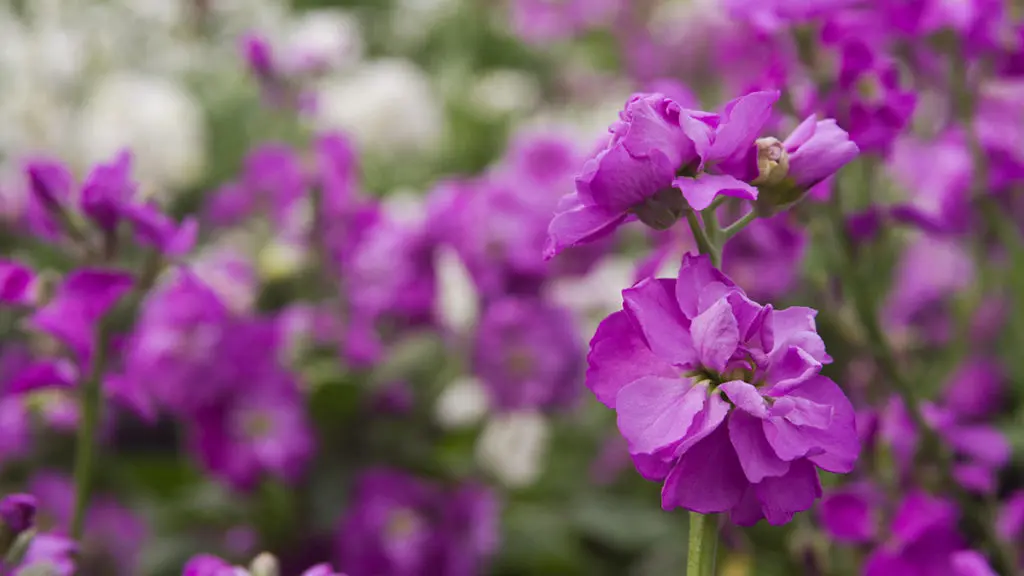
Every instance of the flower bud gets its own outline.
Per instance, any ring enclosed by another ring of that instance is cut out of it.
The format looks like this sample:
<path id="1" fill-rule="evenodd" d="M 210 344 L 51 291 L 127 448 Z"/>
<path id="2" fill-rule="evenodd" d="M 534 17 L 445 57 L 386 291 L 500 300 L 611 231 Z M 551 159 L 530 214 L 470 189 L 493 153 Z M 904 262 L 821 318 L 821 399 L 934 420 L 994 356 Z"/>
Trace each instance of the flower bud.
<path id="1" fill-rule="evenodd" d="M 0 502 L 0 517 L 5 527 L 17 534 L 29 529 L 33 525 L 37 507 L 37 501 L 35 497 L 31 495 L 18 493 L 5 496 Z"/>
<path id="2" fill-rule="evenodd" d="M 764 185 L 773 186 L 780 184 L 785 180 L 789 172 L 789 156 L 782 143 L 778 139 L 771 137 L 756 139 L 758 176 L 752 183 L 758 186 Z"/>

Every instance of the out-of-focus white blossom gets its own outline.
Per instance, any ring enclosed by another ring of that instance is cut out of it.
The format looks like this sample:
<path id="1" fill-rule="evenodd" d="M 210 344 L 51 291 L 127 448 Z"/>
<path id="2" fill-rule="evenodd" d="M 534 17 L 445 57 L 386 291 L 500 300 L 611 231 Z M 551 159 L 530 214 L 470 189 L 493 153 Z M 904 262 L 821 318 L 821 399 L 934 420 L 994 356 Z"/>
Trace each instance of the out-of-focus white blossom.
<path id="1" fill-rule="evenodd" d="M 444 126 L 443 109 L 425 73 L 412 62 L 402 59 L 381 59 L 366 63 L 349 75 L 333 77 L 322 83 L 318 99 L 318 121 L 327 127 L 345 130 L 351 135 L 361 150 L 372 153 L 386 153 L 391 156 L 434 149 L 442 137 Z"/>
<path id="2" fill-rule="evenodd" d="M 292 22 L 285 45 L 283 55 L 285 67 L 291 70 L 337 70 L 350 67 L 361 60 L 363 52 L 363 39 L 359 21 L 353 14 L 341 10 L 331 9 L 305 11 Z"/>
<path id="3" fill-rule="evenodd" d="M 621 308 L 622 304 L 621 291 L 633 285 L 636 268 L 635 263 L 629 257 L 613 256 L 601 260 L 586 276 L 560 278 L 551 283 L 547 296 L 555 302 L 573 311 L 580 320 L 581 333 L 584 339 L 589 339 L 596 331 L 598 325 L 603 318 Z"/>
<path id="4" fill-rule="evenodd" d="M 459 429 L 475 425 L 487 413 L 489 406 L 489 401 L 486 390 L 481 382 L 473 377 L 463 377 L 455 380 L 448 384 L 437 398 L 435 405 L 435 418 L 442 427 L 449 429 Z"/>
<path id="5" fill-rule="evenodd" d="M 529 111 L 536 106 L 540 98 L 540 89 L 535 77 L 523 71 L 504 69 L 490 72 L 478 79 L 471 88 L 470 99 L 475 108 L 489 115 L 498 116 Z"/>
<path id="6" fill-rule="evenodd" d="M 436 252 L 435 268 L 438 281 L 437 299 L 436 308 L 440 319 L 445 326 L 458 333 L 463 333 L 474 324 L 478 316 L 478 297 L 476 289 L 467 269 L 453 249 L 441 246 Z"/>
<path id="7" fill-rule="evenodd" d="M 168 78 L 132 73 L 115 73 L 104 78 L 96 86 L 81 113 L 79 134 L 82 158 L 87 164 L 111 158 L 121 148 L 130 148 L 134 156 L 136 176 L 141 183 L 143 193 L 155 193 L 159 198 L 176 188 L 194 183 L 203 173 L 205 157 L 205 127 L 201 107 L 180 84 Z"/>
<path id="8" fill-rule="evenodd" d="M 478 439 L 476 447 L 476 454 L 479 464 L 506 486 L 512 488 L 522 488 L 530 486 L 537 481 L 543 471 L 549 445 L 550 431 L 549 423 L 542 414 L 532 411 L 526 411 L 497 415 L 491 418 Z"/>
<path id="9" fill-rule="evenodd" d="M 459 4 L 458 0 L 398 0 L 391 12 L 391 33 L 395 41 L 404 46 L 411 46 L 423 41 L 430 32 L 443 20 L 456 12 Z"/>

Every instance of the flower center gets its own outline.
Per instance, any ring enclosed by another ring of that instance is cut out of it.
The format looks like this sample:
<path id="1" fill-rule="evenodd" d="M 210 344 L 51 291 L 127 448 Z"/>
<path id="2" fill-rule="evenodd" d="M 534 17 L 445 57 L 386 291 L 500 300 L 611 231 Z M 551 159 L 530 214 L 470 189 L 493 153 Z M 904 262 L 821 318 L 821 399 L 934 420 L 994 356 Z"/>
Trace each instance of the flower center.
<path id="1" fill-rule="evenodd" d="M 525 379 L 532 375 L 535 362 L 533 356 L 528 349 L 522 346 L 512 348 L 506 358 L 506 370 L 514 377 L 518 379 Z"/>
<path id="2" fill-rule="evenodd" d="M 390 513 L 385 529 L 386 537 L 392 541 L 400 541 L 405 540 L 417 533 L 420 529 L 422 525 L 422 521 L 419 516 L 413 510 L 406 508 L 399 508 Z"/>
<path id="3" fill-rule="evenodd" d="M 252 438 L 261 438 L 270 434 L 273 429 L 274 423 L 272 417 L 267 413 L 262 411 L 258 411 L 247 415 L 244 419 L 242 427 L 247 437 Z"/>

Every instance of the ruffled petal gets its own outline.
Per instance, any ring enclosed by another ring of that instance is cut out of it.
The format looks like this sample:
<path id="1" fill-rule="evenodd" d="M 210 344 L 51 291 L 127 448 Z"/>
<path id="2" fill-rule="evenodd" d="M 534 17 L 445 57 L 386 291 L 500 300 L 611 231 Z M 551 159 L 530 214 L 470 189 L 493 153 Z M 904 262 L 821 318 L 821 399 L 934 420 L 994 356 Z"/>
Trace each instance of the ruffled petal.
<path id="1" fill-rule="evenodd" d="M 645 279 L 622 293 L 624 308 L 636 323 L 653 353 L 666 361 L 681 367 L 696 367 L 698 360 L 692 344 L 689 329 L 689 323 L 680 311 L 674 297 L 674 281 L 662 279 Z"/>
<path id="2" fill-rule="evenodd" d="M 782 476 L 789 471 L 790 463 L 780 459 L 766 440 L 761 423 L 761 420 L 741 410 L 737 410 L 730 415 L 728 426 L 730 439 L 747 479 L 752 483 L 759 483 L 767 477 Z"/>
<path id="3" fill-rule="evenodd" d="M 693 319 L 690 328 L 690 334 L 699 359 L 703 366 L 720 373 L 724 371 L 728 362 L 738 348 L 739 342 L 739 334 L 737 320 L 733 314 L 732 308 L 726 300 L 722 299 Z"/>
<path id="4" fill-rule="evenodd" d="M 685 436 L 695 417 L 704 407 L 707 396 L 707 385 L 692 386 L 687 380 L 653 377 L 644 377 L 622 388 L 616 399 L 617 422 L 620 431 L 629 444 L 630 453 L 651 454 L 677 443 Z"/>
<path id="5" fill-rule="evenodd" d="M 673 377 L 679 372 L 657 356 L 649 349 L 638 331 L 623 310 L 612 314 L 602 321 L 590 343 L 586 384 L 601 403 L 614 409 L 616 396 L 623 387 L 640 378 L 647 376 Z"/>
<path id="6" fill-rule="evenodd" d="M 789 472 L 783 476 L 766 478 L 755 486 L 766 520 L 773 525 L 781 525 L 791 521 L 795 513 L 810 509 L 822 494 L 821 487 L 817 472 L 813 464 L 806 460 L 797 460 L 791 464 Z"/>
<path id="7" fill-rule="evenodd" d="M 725 512 L 738 505 L 749 484 L 745 477 L 734 450 L 729 440 L 727 429 L 720 426 L 711 434 L 696 444 L 681 457 L 667 477 L 662 492 L 662 508 L 668 510 L 679 507 L 703 514 Z"/>
<path id="8" fill-rule="evenodd" d="M 703 173 L 694 178 L 686 177 L 675 178 L 672 182 L 672 186 L 680 190 L 692 209 L 698 211 L 708 208 L 715 199 L 720 195 L 730 196 L 747 200 L 756 200 L 758 196 L 757 188 L 732 176 Z"/>

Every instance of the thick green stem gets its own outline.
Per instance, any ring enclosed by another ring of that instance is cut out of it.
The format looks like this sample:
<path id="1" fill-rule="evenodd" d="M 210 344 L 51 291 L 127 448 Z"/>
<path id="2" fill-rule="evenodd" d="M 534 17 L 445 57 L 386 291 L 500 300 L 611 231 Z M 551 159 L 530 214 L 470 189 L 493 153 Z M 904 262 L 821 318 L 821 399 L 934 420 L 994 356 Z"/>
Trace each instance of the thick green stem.
<path id="1" fill-rule="evenodd" d="M 695 212 L 688 210 L 686 216 L 690 228 L 697 243 L 700 254 L 705 254 L 709 256 L 713 264 L 716 268 L 720 268 L 721 256 L 720 251 L 712 244 L 700 222 Z"/>
<path id="2" fill-rule="evenodd" d="M 715 566 L 717 557 L 718 519 L 717 515 L 705 515 L 690 511 L 689 543 L 686 576 L 713 576 L 715 572 Z"/>
<path id="3" fill-rule="evenodd" d="M 80 541 L 83 534 L 85 515 L 91 491 L 91 486 L 97 446 L 96 437 L 102 406 L 102 392 L 101 381 L 106 358 L 108 340 L 106 332 L 105 321 L 101 320 L 97 326 L 93 355 L 89 372 L 80 389 L 80 406 L 81 422 L 77 438 L 74 473 L 75 493 L 75 500 L 71 526 L 73 539 Z"/>

